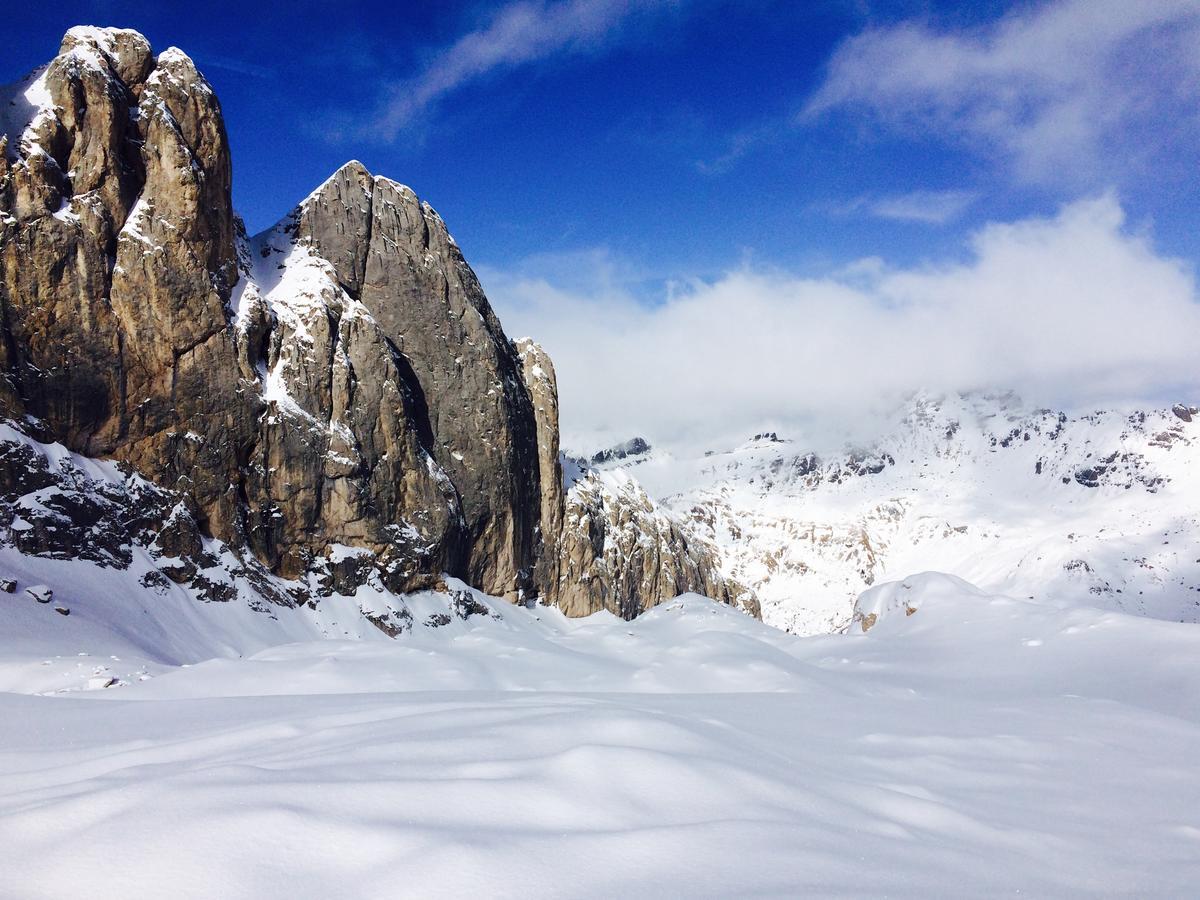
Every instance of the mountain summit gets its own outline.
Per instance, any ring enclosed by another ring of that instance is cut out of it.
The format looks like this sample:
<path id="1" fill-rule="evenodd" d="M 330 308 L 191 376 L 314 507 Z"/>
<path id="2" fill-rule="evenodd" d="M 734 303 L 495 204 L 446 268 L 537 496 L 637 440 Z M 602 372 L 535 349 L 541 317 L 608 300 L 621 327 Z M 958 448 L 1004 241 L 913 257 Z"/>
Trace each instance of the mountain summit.
<path id="1" fill-rule="evenodd" d="M 370 580 L 396 595 L 439 585 L 444 573 L 509 600 L 543 599 L 580 614 L 604 608 L 629 616 L 679 592 L 697 588 L 731 601 L 742 592 L 719 576 L 709 547 L 674 527 L 656 528 L 651 541 L 630 540 L 628 553 L 604 548 L 604 497 L 595 491 L 575 500 L 568 518 L 558 455 L 557 395 L 551 364 L 537 345 L 509 341 L 470 267 L 438 214 L 410 189 L 350 161 L 270 230 L 249 238 L 232 208 L 230 152 L 218 99 L 187 55 L 173 47 L 154 56 L 144 36 L 128 30 L 81 27 L 69 30 L 55 59 L 5 91 L 0 163 L 0 298 L 3 302 L 0 412 L 20 429 L 5 453 L 8 519 L 30 525 L 9 538 L 25 552 L 89 556 L 79 542 L 143 546 L 168 580 L 194 588 L 213 584 L 211 560 L 232 554 L 213 600 L 238 595 L 290 604 L 332 591 L 351 593 Z M 81 456 L 112 458 L 150 481 L 154 490 L 109 489 L 106 534 L 93 533 L 102 516 L 89 502 L 40 511 L 28 499 L 32 490 L 78 491 L 51 448 L 56 443 Z M 660 557 L 683 561 L 660 579 Z M 122 553 L 95 552 L 91 556 L 117 565 Z"/>

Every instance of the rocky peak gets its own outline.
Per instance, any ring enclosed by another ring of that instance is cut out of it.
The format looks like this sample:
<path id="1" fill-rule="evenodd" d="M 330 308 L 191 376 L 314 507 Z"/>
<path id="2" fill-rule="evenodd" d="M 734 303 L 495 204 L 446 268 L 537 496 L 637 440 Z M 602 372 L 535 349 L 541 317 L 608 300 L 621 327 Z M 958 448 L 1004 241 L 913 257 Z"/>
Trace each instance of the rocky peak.
<path id="1" fill-rule="evenodd" d="M 327 432 L 338 458 L 373 468 L 376 454 L 360 452 L 370 445 L 387 455 L 386 441 L 362 441 L 358 431 L 374 421 L 357 423 L 367 380 L 394 385 L 405 411 L 387 430 L 408 433 L 414 443 L 408 455 L 388 455 L 410 473 L 406 481 L 422 480 L 412 470 L 427 472 L 432 480 L 421 492 L 451 491 L 434 507 L 452 511 L 443 527 L 462 532 L 452 537 L 432 534 L 411 516 L 403 517 L 437 561 L 493 592 L 513 596 L 536 594 L 532 573 L 539 548 L 541 492 L 536 461 L 535 422 L 516 351 L 507 340 L 476 279 L 438 215 L 411 190 L 352 161 L 339 169 L 275 227 L 247 241 L 242 255 L 244 283 L 233 302 L 246 370 L 260 370 L 264 393 L 283 425 L 297 418 L 328 425 L 307 432 Z M 358 370 L 348 344 L 368 337 L 377 362 L 373 379 Z M 351 385 L 341 373 L 348 360 L 355 376 Z M 266 340 L 266 358 L 255 362 L 254 353 Z M 384 526 L 398 512 L 394 508 L 383 515 Z M 293 485 L 313 477 L 295 473 Z M 304 456 L 293 446 L 287 457 Z"/>
<path id="2" fill-rule="evenodd" d="M 115 28 L 101 28 L 90 26 L 75 26 L 67 31 L 60 45 L 58 57 L 71 57 L 78 53 L 82 58 L 100 56 L 118 79 L 127 85 L 136 85 L 144 82 L 155 64 L 150 45 L 146 38 L 134 30 Z"/>
<path id="3" fill-rule="evenodd" d="M 292 214 L 297 238 L 312 247 L 314 252 L 332 264 L 338 281 L 345 291 L 355 293 L 361 290 L 365 277 L 365 266 L 368 255 L 375 179 L 359 161 L 352 160 L 341 167 L 296 207 Z"/>
<path id="4" fill-rule="evenodd" d="M 591 456 L 591 465 L 599 465 L 623 460 L 633 457 L 645 456 L 651 449 L 650 443 L 641 437 L 633 437 L 633 438 L 597 452 Z"/>
<path id="5" fill-rule="evenodd" d="M 0 180 L 0 266 L 4 271 L 4 338 L 0 366 L 8 376 L 0 387 L 0 403 L 12 417 L 33 423 L 38 434 L 89 454 L 117 456 L 166 484 L 186 486 L 201 519 L 220 537 L 234 536 L 239 457 L 250 438 L 250 413 L 239 399 L 211 389 L 218 384 L 234 396 L 237 378 L 224 309 L 235 277 L 229 153 L 217 98 L 184 54 L 168 50 L 155 59 L 142 36 L 120 29 L 75 28 L 68 32 L 56 59 L 7 92 L 25 100 L 24 112 L 5 121 L 10 145 Z M 207 453 L 178 444 L 180 431 L 200 434 L 212 446 Z"/>
<path id="6" fill-rule="evenodd" d="M 80 27 L 67 32 L 57 58 L 5 92 L 0 161 L 0 412 L 42 441 L 58 441 L 76 453 L 122 460 L 182 504 L 191 537 L 171 544 L 199 549 L 202 537 L 216 538 L 275 577 L 305 584 L 346 546 L 356 548 L 354 571 L 397 593 L 422 588 L 448 572 L 496 596 L 560 598 L 573 613 L 612 605 L 605 595 L 571 588 L 601 557 L 576 555 L 566 581 L 558 555 L 576 539 L 565 539 L 554 367 L 535 343 L 508 341 L 475 275 L 439 215 L 410 189 L 353 161 L 344 165 L 273 228 L 249 238 L 232 212 L 229 147 L 217 97 L 187 55 L 173 47 L 156 55 L 136 31 Z M 622 580 L 622 613 L 663 600 L 662 590 L 704 589 L 692 560 L 663 579 L 638 562 L 644 577 Z M 609 570 L 625 565 L 613 552 L 601 554 Z M 674 534 L 660 529 L 661 558 Z M 341 589 L 354 590 L 355 578 L 341 578 Z"/>

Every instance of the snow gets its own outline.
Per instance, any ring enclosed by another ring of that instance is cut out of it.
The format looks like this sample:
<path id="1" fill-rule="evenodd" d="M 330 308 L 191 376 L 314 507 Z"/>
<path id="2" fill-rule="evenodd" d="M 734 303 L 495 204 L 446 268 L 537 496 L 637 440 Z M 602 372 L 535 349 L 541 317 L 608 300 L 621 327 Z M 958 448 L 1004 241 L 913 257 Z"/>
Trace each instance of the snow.
<path id="1" fill-rule="evenodd" d="M 111 55 L 116 54 L 116 46 L 115 39 L 122 36 L 138 38 L 142 37 L 137 31 L 130 29 L 82 25 L 69 28 L 64 39 L 73 39 L 79 42 L 93 42 L 104 52 Z"/>
<path id="2" fill-rule="evenodd" d="M 331 563 L 339 563 L 351 558 L 371 555 L 370 551 L 366 548 L 358 547 L 335 543 L 330 545 L 326 554 Z"/>
<path id="3" fill-rule="evenodd" d="M 29 447 L 46 459 L 48 466 L 55 469 L 70 468 L 82 472 L 85 477 L 95 480 L 101 480 L 119 483 L 129 481 L 143 485 L 148 484 L 140 475 L 124 473 L 118 464 L 110 460 L 95 459 L 71 452 L 61 443 L 44 443 L 37 441 L 5 421 L 0 421 L 0 441 L 17 443 Z"/>
<path id="4" fill-rule="evenodd" d="M 60 207 L 53 215 L 57 220 L 67 223 L 78 223 L 81 221 L 79 215 L 71 208 L 71 199 L 64 197 L 60 203 Z"/>
<path id="5" fill-rule="evenodd" d="M 139 195 L 126 220 L 119 231 L 118 239 L 127 238 L 138 241 L 149 248 L 143 251 L 143 255 L 151 255 L 164 249 L 163 245 L 156 242 L 147 235 L 146 231 L 150 224 L 151 214 L 143 195 Z M 157 222 L 165 227 L 170 227 L 167 223 L 161 219 Z"/>
<path id="6" fill-rule="evenodd" d="M 315 417 L 302 408 L 288 392 L 287 357 L 281 356 L 279 361 L 269 371 L 263 363 L 259 367 L 259 373 L 263 387 L 262 396 L 266 403 L 274 405 L 275 409 L 288 413 L 300 419 L 316 422 Z"/>
<path id="7" fill-rule="evenodd" d="M 560 454 L 560 463 L 563 475 L 563 487 L 564 491 L 568 491 L 577 483 L 585 477 L 588 471 L 578 460 L 565 454 Z"/>
<path id="8" fill-rule="evenodd" d="M 406 599 L 418 625 L 396 640 L 298 640 L 310 610 L 285 610 L 252 623 L 230 603 L 149 613 L 171 636 L 138 634 L 146 614 L 119 597 L 79 599 L 68 619 L 31 601 L 1 605 L 0 674 L 11 693 L 0 693 L 0 869 L 12 896 L 194 897 L 455 896 L 657 897 L 800 896 L 1189 895 L 1200 873 L 1200 786 L 1193 774 L 1200 743 L 1200 628 L 1067 603 L 988 595 L 953 577 L 930 573 L 879 586 L 858 602 L 878 616 L 867 634 L 792 637 L 694 594 L 663 605 L 629 624 L 607 614 L 572 621 L 547 608 L 527 609 L 476 594 L 489 613 L 430 627 L 420 623 L 448 609 L 441 594 Z M 175 657 L 210 655 L 217 633 L 241 644 L 191 666 L 134 659 L 156 642 L 171 643 Z M 32 695 L 60 672 L 74 673 L 80 689 L 59 696 Z"/>
<path id="9" fill-rule="evenodd" d="M 193 61 L 187 53 L 177 47 L 171 46 L 162 51 L 157 55 L 156 60 L 159 66 L 167 66 L 176 65 L 191 68 L 195 68 Z M 195 89 L 204 93 L 211 93 L 211 89 L 201 80 L 195 84 Z"/>
<path id="10" fill-rule="evenodd" d="M 973 395 L 915 399 L 891 422 L 883 422 L 867 448 L 811 455 L 808 440 L 752 440 L 730 451 L 679 457 L 660 450 L 603 465 L 629 471 L 665 507 L 700 522 L 694 511 L 713 524 L 696 526 L 721 549 L 724 574 L 757 590 L 768 623 L 801 634 L 829 633 L 849 624 L 855 597 L 872 584 L 928 569 L 953 573 L 988 591 L 1018 596 L 1055 597 L 1172 620 L 1200 621 L 1200 424 L 1182 420 L 1169 409 L 1145 411 L 1116 410 L 1073 416 L 1026 408 L 1013 397 Z M 1113 465 L 1095 487 L 1085 486 L 1086 472 L 1116 454 Z"/>
<path id="11" fill-rule="evenodd" d="M 290 381 L 303 379 L 306 358 L 311 355 L 315 343 L 311 328 L 319 321 L 324 322 L 330 304 L 339 303 L 347 315 L 365 315 L 365 310 L 340 289 L 329 263 L 315 255 L 308 246 L 292 244 L 280 226 L 257 237 L 242 256 L 252 260 L 251 270 L 244 273 L 231 298 L 231 308 L 236 329 L 245 330 L 254 307 L 262 303 L 286 331 L 287 340 L 282 342 L 279 357 L 270 369 L 261 363 L 259 372 L 264 400 L 278 409 L 310 424 L 318 422 L 316 417 L 297 403 L 287 387 Z"/>
<path id="12" fill-rule="evenodd" d="M 7 154 L 14 159 L 21 155 L 29 156 L 45 152 L 35 140 L 37 130 L 43 120 L 54 116 L 55 106 L 45 80 L 47 66 L 41 66 L 17 83 L 0 86 L 0 136 L 7 135 L 9 140 Z"/>
<path id="13" fill-rule="evenodd" d="M 45 81 L 45 70 L 41 69 L 37 76 L 30 80 L 22 94 L 29 107 L 35 110 L 53 109 L 53 101 Z"/>

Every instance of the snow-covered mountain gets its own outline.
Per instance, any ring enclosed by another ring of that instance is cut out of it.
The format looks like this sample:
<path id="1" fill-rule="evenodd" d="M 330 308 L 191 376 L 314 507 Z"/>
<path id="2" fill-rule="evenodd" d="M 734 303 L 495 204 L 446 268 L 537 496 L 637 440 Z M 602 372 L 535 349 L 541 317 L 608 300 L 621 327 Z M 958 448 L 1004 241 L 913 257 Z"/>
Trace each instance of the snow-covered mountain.
<path id="1" fill-rule="evenodd" d="M 1195 408 L 1079 416 L 1023 408 L 1013 397 L 918 398 L 863 448 L 825 454 L 773 430 L 731 450 L 679 458 L 636 438 L 578 459 L 560 458 L 557 385 L 550 357 L 531 339 L 509 341 L 442 219 L 405 187 L 349 162 L 268 232 L 248 238 L 231 211 L 229 152 L 215 94 L 181 50 L 158 53 L 134 31 L 72 28 L 54 60 L 0 98 L 0 838 L 2 897 L 664 897 L 1188 895 L 1200 879 L 1200 625 L 1200 587 L 1200 422 Z"/>
<path id="2" fill-rule="evenodd" d="M 701 544 L 680 541 L 665 517 L 645 516 L 646 535 L 628 532 L 628 495 L 577 492 L 567 501 L 559 466 L 557 392 L 552 363 L 534 340 L 510 341 L 444 220 L 409 188 L 350 160 L 273 227 L 251 238 L 232 209 L 232 154 L 216 93 L 189 57 L 176 47 L 156 53 L 136 30 L 81 26 L 68 30 L 54 59 L 0 92 L 0 415 L 0 543 L 31 555 L 71 555 L 124 569 L 138 548 L 176 561 L 155 566 L 160 579 L 188 586 L 207 599 L 240 599 L 257 608 L 302 605 L 379 580 L 393 596 L 425 591 L 449 575 L 517 603 L 537 598 L 579 614 L 604 608 L 630 616 L 688 589 L 736 602 L 743 592 L 723 582 Z M 122 463 L 156 489 L 132 493 L 111 467 L 90 501 L 73 470 L 88 470 L 90 458 Z M 244 574 L 214 594 L 207 559 L 215 554 Z M 353 560 L 335 585 L 322 574 L 347 547 Z M 55 509 L 41 507 L 37 494 L 61 487 Z M 99 520 L 118 527 L 97 533 Z"/>
<path id="3" fill-rule="evenodd" d="M 1200 417 L 1192 406 L 1130 412 L 1100 411 L 1080 416 L 1024 406 L 1014 395 L 919 396 L 880 428 L 880 436 L 861 448 L 830 454 L 812 453 L 804 441 L 766 432 L 733 449 L 684 458 L 652 447 L 633 453 L 594 456 L 591 466 L 628 471 L 669 508 L 692 519 L 699 532 L 720 546 L 725 574 L 757 591 L 766 622 L 803 635 L 834 631 L 849 624 L 855 596 L 873 584 L 929 569 L 954 573 L 989 591 L 1025 597 L 1066 597 L 1097 606 L 1178 621 L 1200 622 Z"/>

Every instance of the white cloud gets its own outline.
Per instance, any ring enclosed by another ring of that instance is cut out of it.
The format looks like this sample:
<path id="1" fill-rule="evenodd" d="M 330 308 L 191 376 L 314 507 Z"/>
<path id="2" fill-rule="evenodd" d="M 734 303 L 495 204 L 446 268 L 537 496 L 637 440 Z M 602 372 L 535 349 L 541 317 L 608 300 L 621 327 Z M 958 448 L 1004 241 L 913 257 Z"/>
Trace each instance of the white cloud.
<path id="1" fill-rule="evenodd" d="M 1200 0 L 1056 0 L 1026 7 L 984 27 L 954 33 L 914 22 L 868 30 L 843 42 L 831 59 L 826 79 L 805 107 L 808 120 L 834 108 L 866 109 L 884 123 L 931 139 L 962 138 L 986 153 L 998 153 L 1015 165 L 1018 174 L 1028 180 L 1057 183 L 1150 163 L 1157 150 L 1166 155 L 1174 135 L 1195 145 L 1196 93 L 1200 85 Z"/>
<path id="2" fill-rule="evenodd" d="M 977 198 L 977 194 L 971 191 L 949 190 L 945 191 L 917 191 L 899 196 L 880 198 L 869 204 L 870 213 L 880 218 L 928 224 L 943 224 L 958 218 Z"/>
<path id="3" fill-rule="evenodd" d="M 813 205 L 814 209 L 836 216 L 870 215 L 877 218 L 922 224 L 941 225 L 958 219 L 979 197 L 978 192 L 963 190 L 921 190 L 899 195 L 879 197 L 862 196 L 846 201 L 821 202 Z"/>
<path id="4" fill-rule="evenodd" d="M 1200 309 L 1194 277 L 1187 265 L 1159 256 L 1146 238 L 1127 230 L 1119 202 L 1107 196 L 1067 205 L 1055 217 L 989 225 L 973 235 L 969 262 L 896 269 L 871 259 L 823 278 L 802 278 L 779 272 L 744 267 L 712 282 L 686 282 L 656 304 L 645 304 L 621 287 L 608 256 L 600 255 L 602 274 L 594 291 L 579 287 L 587 257 L 575 258 L 576 285 L 568 290 L 528 269 L 514 274 L 482 269 L 485 284 L 510 334 L 532 334 L 545 345 L 558 366 L 565 440 L 577 448 L 638 432 L 669 443 L 742 438 L 765 427 L 829 421 L 843 426 L 915 390 L 1017 389 L 1029 402 L 1070 407 L 1147 399 L 1157 402 L 1200 386 L 1195 337 L 1200 331 Z"/>
<path id="5" fill-rule="evenodd" d="M 471 81 L 493 73 L 554 56 L 590 51 L 599 48 L 622 23 L 638 12 L 670 4 L 669 0 L 519 0 L 501 7 L 486 25 L 465 34 L 435 54 L 419 75 L 392 86 L 389 100 L 376 126 L 383 137 L 392 138 L 415 117 L 444 96 Z"/>

